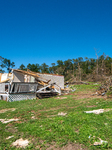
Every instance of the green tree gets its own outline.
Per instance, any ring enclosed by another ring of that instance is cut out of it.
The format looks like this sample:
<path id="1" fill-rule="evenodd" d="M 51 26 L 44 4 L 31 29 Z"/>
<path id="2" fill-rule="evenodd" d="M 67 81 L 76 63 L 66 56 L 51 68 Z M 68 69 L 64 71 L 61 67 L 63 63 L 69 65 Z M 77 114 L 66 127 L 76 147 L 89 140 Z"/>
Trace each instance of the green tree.
<path id="1" fill-rule="evenodd" d="M 62 60 L 57 60 L 57 73 L 60 75 L 64 75 L 65 66 Z"/>
<path id="2" fill-rule="evenodd" d="M 19 68 L 21 70 L 27 70 L 25 66 L 22 64 L 21 64 Z"/>
<path id="3" fill-rule="evenodd" d="M 53 74 L 56 74 L 57 72 L 57 67 L 55 63 L 51 63 L 51 67 L 49 67 L 49 72 Z"/>
<path id="4" fill-rule="evenodd" d="M 49 66 L 45 63 L 43 63 L 40 67 L 41 73 L 49 73 Z"/>
<path id="5" fill-rule="evenodd" d="M 73 69 L 72 61 L 73 60 L 69 59 L 65 61 L 64 62 L 64 70 L 63 74 L 66 75 L 68 75 L 70 72 L 71 74 L 71 72 Z"/>
<path id="6" fill-rule="evenodd" d="M 30 62 L 27 66 L 27 70 L 28 69 L 35 72 L 40 72 L 40 68 L 39 64 L 30 64 Z"/>
<path id="7" fill-rule="evenodd" d="M 11 62 L 11 60 L 5 58 L 5 59 L 2 60 L 2 65 L 1 66 L 2 68 L 6 68 L 9 73 L 11 70 L 11 68 L 15 67 L 15 63 L 13 62 Z"/>

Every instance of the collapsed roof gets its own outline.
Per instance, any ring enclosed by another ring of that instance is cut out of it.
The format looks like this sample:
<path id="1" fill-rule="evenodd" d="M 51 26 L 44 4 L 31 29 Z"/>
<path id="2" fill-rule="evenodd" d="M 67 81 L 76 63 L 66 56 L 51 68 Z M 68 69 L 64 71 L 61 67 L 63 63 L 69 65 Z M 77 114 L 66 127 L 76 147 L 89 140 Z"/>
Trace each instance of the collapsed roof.
<path id="1" fill-rule="evenodd" d="M 12 72 L 11 73 L 3 74 L 1 72 L 0 77 L 0 83 L 9 82 L 14 80 L 15 76 L 18 76 L 16 75 L 18 74 L 15 75 L 15 73 L 17 73 L 24 75 L 25 77 L 25 75 L 34 77 L 36 79 L 34 80 L 43 85 L 49 84 L 48 83 L 51 81 L 49 80 L 48 80 L 39 76 L 38 74 L 29 70 L 26 71 L 17 69 L 12 69 Z M 3 77 L 4 76 L 6 77 Z"/>

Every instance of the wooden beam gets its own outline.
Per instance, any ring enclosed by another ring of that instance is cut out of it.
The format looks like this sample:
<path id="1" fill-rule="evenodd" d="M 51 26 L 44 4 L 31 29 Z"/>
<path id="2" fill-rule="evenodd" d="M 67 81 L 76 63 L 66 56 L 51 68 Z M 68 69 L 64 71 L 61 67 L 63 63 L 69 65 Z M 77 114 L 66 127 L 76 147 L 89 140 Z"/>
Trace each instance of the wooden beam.
<path id="1" fill-rule="evenodd" d="M 0 83 L 4 83 L 9 81 L 11 79 L 7 79 L 0 82 Z"/>

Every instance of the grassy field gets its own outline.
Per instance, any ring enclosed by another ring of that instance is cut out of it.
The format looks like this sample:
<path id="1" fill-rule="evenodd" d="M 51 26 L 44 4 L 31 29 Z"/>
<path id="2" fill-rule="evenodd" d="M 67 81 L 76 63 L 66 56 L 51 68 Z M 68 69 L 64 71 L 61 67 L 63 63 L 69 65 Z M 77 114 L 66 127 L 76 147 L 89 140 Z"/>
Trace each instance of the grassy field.
<path id="1" fill-rule="evenodd" d="M 67 95 L 45 99 L 27 100 L 16 102 L 11 102 L 0 101 L 0 111 L 4 109 L 6 110 L 10 108 L 15 108 L 15 111 L 8 110 L 8 111 L 0 113 L 0 119 L 7 119 L 18 118 L 19 120 L 4 124 L 4 123 L 0 122 L 0 150 L 21 149 L 23 148 L 17 148 L 12 146 L 12 142 L 13 142 L 20 138 L 27 139 L 30 141 L 29 145 L 24 149 L 39 149 L 37 150 L 64 149 L 70 148 L 74 149 L 87 149 L 85 150 L 92 149 L 90 150 L 99 149 L 112 149 L 112 110 L 99 114 L 88 114 L 83 111 L 86 111 L 100 109 L 107 109 L 112 108 L 112 100 L 102 96 L 91 96 L 95 92 L 99 85 L 75 85 L 73 86 L 78 89 L 74 92 Z M 94 142 L 98 142 L 99 138 L 108 142 L 98 146 L 93 146 Z M 67 113 L 64 117 L 57 114 L 62 112 Z M 12 135 L 15 136 L 9 139 L 6 139 L 7 137 Z"/>

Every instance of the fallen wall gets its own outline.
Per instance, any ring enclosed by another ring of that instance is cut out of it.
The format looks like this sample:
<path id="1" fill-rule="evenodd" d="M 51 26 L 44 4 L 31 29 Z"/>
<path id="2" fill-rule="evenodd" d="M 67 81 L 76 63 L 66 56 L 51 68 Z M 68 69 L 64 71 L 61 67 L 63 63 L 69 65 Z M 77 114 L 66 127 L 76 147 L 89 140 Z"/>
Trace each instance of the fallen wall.
<path id="1" fill-rule="evenodd" d="M 46 74 L 42 73 L 44 74 L 38 73 L 39 76 L 48 80 L 52 80 L 49 82 L 50 84 L 55 82 L 55 83 L 63 89 L 64 89 L 64 76 L 56 75 L 50 74 Z"/>

